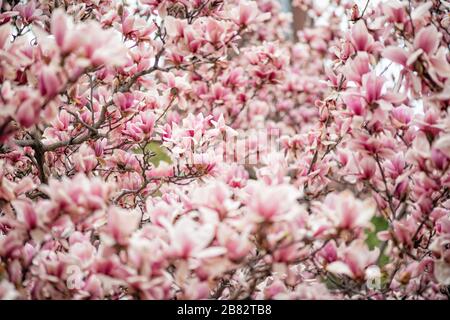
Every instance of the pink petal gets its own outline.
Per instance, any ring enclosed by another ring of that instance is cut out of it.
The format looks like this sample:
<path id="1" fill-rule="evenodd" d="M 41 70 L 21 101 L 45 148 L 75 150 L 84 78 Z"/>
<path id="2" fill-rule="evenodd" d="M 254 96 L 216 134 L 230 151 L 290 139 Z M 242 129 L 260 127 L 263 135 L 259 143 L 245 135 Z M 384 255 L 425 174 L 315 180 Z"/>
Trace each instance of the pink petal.
<path id="1" fill-rule="evenodd" d="M 383 100 L 385 100 L 392 103 L 393 104 L 397 105 L 405 101 L 407 97 L 404 93 L 396 92 L 392 91 L 388 91 L 384 94 L 383 95 Z"/>
<path id="2" fill-rule="evenodd" d="M 406 64 L 408 57 L 407 53 L 401 48 L 393 46 L 389 46 L 384 49 L 382 53 L 382 56 L 396 63 L 406 66 Z"/>
<path id="3" fill-rule="evenodd" d="M 0 27 L 0 48 L 4 48 L 5 45 L 7 41 L 10 36 L 10 30 L 11 28 L 9 24 L 5 24 L 1 26 Z"/>
<path id="4" fill-rule="evenodd" d="M 385 80 L 382 76 L 378 76 L 374 73 L 369 73 L 371 74 L 365 74 L 362 79 L 363 86 L 365 90 L 365 96 L 368 102 L 369 103 L 370 103 L 377 100 L 381 97 L 381 93 Z"/>
<path id="5" fill-rule="evenodd" d="M 435 71 L 439 76 L 447 78 L 450 78 L 450 65 L 447 60 L 446 56 L 445 49 L 442 47 L 435 56 L 431 57 L 430 56 L 430 61 Z"/>
<path id="6" fill-rule="evenodd" d="M 351 31 L 351 35 L 353 44 L 354 45 L 356 50 L 360 51 L 364 51 L 367 50 L 370 41 L 369 40 L 369 33 L 366 26 L 364 21 L 361 19 L 354 25 Z"/>
<path id="7" fill-rule="evenodd" d="M 62 47 L 64 43 L 64 39 L 67 31 L 67 18 L 63 10 L 62 9 L 58 9 L 56 10 L 55 10 L 52 16 L 51 23 L 51 32 L 55 37 L 56 42 L 59 47 Z"/>
<path id="8" fill-rule="evenodd" d="M 411 18 L 414 20 L 422 19 L 426 14 L 430 12 L 429 10 L 433 5 L 432 1 L 429 1 L 417 7 L 413 10 L 411 14 Z"/>
<path id="9" fill-rule="evenodd" d="M 419 49 L 417 50 L 409 56 L 408 60 L 406 61 L 406 65 L 409 66 L 415 63 L 415 62 L 418 58 L 423 52 L 423 50 L 421 49 Z"/>
<path id="10" fill-rule="evenodd" d="M 422 28 L 416 35 L 414 41 L 414 46 L 416 49 L 421 48 L 425 53 L 429 54 L 433 54 L 437 49 L 439 45 L 441 35 L 436 29 L 434 26 L 428 26 L 430 27 Z"/>

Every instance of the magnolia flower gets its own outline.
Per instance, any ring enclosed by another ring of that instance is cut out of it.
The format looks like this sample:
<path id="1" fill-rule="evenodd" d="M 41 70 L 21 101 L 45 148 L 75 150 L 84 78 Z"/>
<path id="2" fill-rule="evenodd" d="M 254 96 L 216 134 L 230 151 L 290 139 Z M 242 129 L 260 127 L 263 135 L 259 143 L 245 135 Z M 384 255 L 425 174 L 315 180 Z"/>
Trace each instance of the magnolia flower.
<path id="1" fill-rule="evenodd" d="M 111 30 L 104 30 L 97 21 L 92 21 L 82 24 L 75 25 L 70 17 L 68 17 L 62 9 L 58 9 L 53 12 L 51 23 L 51 33 L 54 35 L 56 43 L 61 50 L 62 54 L 67 55 L 71 53 L 81 54 L 88 58 L 92 65 L 97 66 L 105 64 L 112 66 L 121 65 L 126 61 L 126 50 L 121 41 L 117 41 L 118 34 Z M 86 32 L 91 33 L 92 37 L 79 37 Z"/>
<path id="2" fill-rule="evenodd" d="M 168 226 L 168 230 L 170 238 L 170 246 L 168 250 L 169 255 L 176 258 L 187 259 L 192 257 L 195 258 L 206 258 L 213 257 L 224 254 L 227 251 L 222 247 L 209 246 L 215 235 L 214 225 L 198 223 L 187 217 L 182 217 L 172 226 Z"/>
<path id="3" fill-rule="evenodd" d="M 385 78 L 381 76 L 377 76 L 373 71 L 372 73 L 368 73 L 363 75 L 362 78 L 362 87 L 364 91 L 364 96 L 366 100 L 369 104 L 380 99 L 382 96 L 382 91 L 385 80 Z"/>
<path id="4" fill-rule="evenodd" d="M 81 44 L 82 38 L 77 36 L 75 33 L 70 33 L 70 29 L 73 29 L 73 21 L 68 17 L 66 15 L 63 10 L 55 10 L 52 16 L 51 23 L 51 32 L 55 37 L 56 43 L 61 49 L 63 53 L 68 53 L 72 51 L 77 49 Z"/>
<path id="5" fill-rule="evenodd" d="M 408 126 L 412 120 L 413 116 L 413 109 L 409 107 L 405 106 L 398 106 L 400 107 L 393 108 L 391 112 L 392 118 L 394 125 L 395 125 L 401 128 L 404 128 Z"/>
<path id="6" fill-rule="evenodd" d="M 12 181 L 7 178 L 6 175 L 7 174 L 4 169 L 0 169 L 0 199 L 6 201 L 12 201 L 20 195 L 30 191 L 35 188 L 35 184 L 31 178 L 27 177 L 17 182 Z M 4 160 L 0 160 L 0 168 L 6 168 Z"/>
<path id="7" fill-rule="evenodd" d="M 13 202 L 13 203 L 18 216 L 18 221 L 20 221 L 24 223 L 27 229 L 28 230 L 32 230 L 38 227 L 39 221 L 38 213 L 37 213 L 35 209 L 30 202 L 22 200 L 17 200 Z"/>
<path id="8" fill-rule="evenodd" d="M 249 238 L 251 231 L 251 226 L 247 227 L 244 231 L 240 233 L 231 227 L 221 223 L 217 232 L 217 237 L 219 242 L 223 247 L 227 249 L 227 256 L 233 261 L 238 261 L 245 257 L 249 253 L 252 248 L 251 243 Z"/>
<path id="9" fill-rule="evenodd" d="M 165 19 L 165 26 L 168 34 L 174 41 L 178 38 L 182 38 L 184 35 L 184 31 L 187 26 L 187 25 L 186 21 L 181 19 L 177 19 L 171 16 L 167 16 Z"/>
<path id="10" fill-rule="evenodd" d="M 90 147 L 86 144 L 83 144 L 80 148 L 79 152 L 74 156 L 75 162 L 76 160 L 75 166 L 76 170 L 80 172 L 88 172 L 92 171 L 98 163 L 98 162 L 95 155 L 95 151 Z"/>
<path id="11" fill-rule="evenodd" d="M 348 93 L 343 96 L 343 100 L 348 109 L 355 115 L 358 116 L 363 116 L 366 114 L 367 110 L 367 103 L 365 99 L 358 94 L 354 93 Z"/>
<path id="12" fill-rule="evenodd" d="M 354 81 L 361 85 L 361 79 L 363 75 L 370 72 L 369 63 L 369 55 L 365 52 L 358 52 L 355 58 L 347 60 L 345 67 L 344 74 L 348 81 Z"/>
<path id="13" fill-rule="evenodd" d="M 382 4 L 382 9 L 384 13 L 387 17 L 389 22 L 398 23 L 404 23 L 408 17 L 407 18 L 406 4 L 401 2 L 397 0 L 392 0 Z"/>
<path id="14" fill-rule="evenodd" d="M 372 52 L 377 50 L 379 43 L 375 42 L 372 36 L 367 29 L 366 24 L 363 19 L 359 19 L 352 28 L 350 33 L 349 38 L 352 44 L 356 51 L 361 51 Z"/>
<path id="15" fill-rule="evenodd" d="M 254 1 L 242 1 L 239 3 L 239 7 L 236 7 L 231 10 L 229 15 L 232 20 L 242 28 L 248 27 L 253 23 L 261 22 L 269 19 L 271 15 L 270 12 L 260 13 L 257 3 Z"/>
<path id="16" fill-rule="evenodd" d="M 333 226 L 339 229 L 345 229 L 354 231 L 359 229 L 360 230 L 364 228 L 370 227 L 370 222 L 376 211 L 376 204 L 369 198 L 362 201 L 354 197 L 353 193 L 346 191 L 339 193 L 332 193 L 327 196 L 324 201 L 323 204 L 319 205 L 320 210 L 323 212 L 330 221 Z"/>
<path id="17" fill-rule="evenodd" d="M 34 21 L 39 19 L 43 12 L 41 9 L 37 9 L 36 6 L 36 2 L 33 0 L 25 4 L 17 4 L 14 8 L 14 10 L 18 12 L 20 16 L 26 24 L 30 24 Z"/>
<path id="18" fill-rule="evenodd" d="M 97 210 L 103 209 L 106 205 L 106 201 L 109 195 L 112 190 L 109 185 L 104 183 L 98 178 L 89 178 L 83 174 L 79 173 L 72 179 L 65 178 L 60 181 L 55 179 L 51 179 L 47 186 L 42 186 L 43 191 L 52 195 L 52 203 L 53 209 L 59 215 L 58 209 L 59 210 L 70 215 L 72 219 L 76 222 L 85 218 Z M 49 216 L 53 212 L 48 212 Z M 48 217 L 50 220 L 51 216 Z"/>
<path id="19" fill-rule="evenodd" d="M 252 213 L 255 220 L 259 222 L 268 221 L 275 221 L 289 219 L 290 215 L 294 213 L 298 210 L 296 200 L 299 194 L 299 191 L 289 185 L 279 185 L 269 186 L 262 184 L 250 184 L 245 188 L 248 193 L 247 204 Z"/>
<path id="20" fill-rule="evenodd" d="M 409 69 L 414 70 L 414 63 L 421 57 L 428 63 L 429 68 L 426 70 L 436 83 L 443 86 L 442 82 L 440 81 L 439 77 L 450 78 L 450 65 L 447 60 L 444 47 L 439 48 L 442 34 L 438 32 L 434 26 L 430 24 L 430 26 L 421 28 L 416 34 L 414 40 L 413 45 L 408 52 L 399 47 L 393 46 L 389 46 L 384 49 L 382 53 L 383 56 Z"/>
<path id="21" fill-rule="evenodd" d="M 249 177 L 249 175 L 247 171 L 241 166 L 234 163 L 227 169 L 226 170 L 225 176 L 224 178 L 226 183 L 230 186 L 234 188 L 241 188 L 245 187 L 246 184 Z"/>
<path id="22" fill-rule="evenodd" d="M 59 91 L 61 87 L 61 82 L 59 78 L 58 79 L 57 69 L 55 68 L 47 67 L 42 70 L 40 75 L 39 76 L 39 85 L 40 93 L 44 96 L 46 96 L 50 98 L 54 97 Z"/>
<path id="23" fill-rule="evenodd" d="M 130 111 L 136 106 L 135 102 L 135 98 L 133 94 L 129 93 L 123 93 L 119 92 L 114 95 L 113 100 L 116 106 L 123 112 Z"/>
<path id="24" fill-rule="evenodd" d="M 102 234 L 106 241 L 112 241 L 120 245 L 124 245 L 128 242 L 131 235 L 138 227 L 140 223 L 141 219 L 141 214 L 137 211 L 127 211 L 117 208 L 111 207 L 107 214 L 107 224 Z"/>
<path id="25" fill-rule="evenodd" d="M 229 212 L 238 208 L 240 202 L 232 201 L 232 192 L 226 184 L 218 182 L 219 183 L 212 183 L 204 187 L 194 190 L 191 195 L 193 203 L 201 207 L 208 208 L 216 211 L 220 218 L 225 218 Z"/>
<path id="26" fill-rule="evenodd" d="M 17 92 L 15 98 L 16 102 L 19 106 L 15 115 L 16 119 L 21 126 L 28 128 L 39 121 L 39 117 L 42 110 L 43 98 L 36 92 L 30 89 L 23 88 L 23 89 Z"/>
<path id="27" fill-rule="evenodd" d="M 94 262 L 96 249 L 95 248 L 89 241 L 85 241 L 83 242 L 77 242 L 71 245 L 69 250 L 69 254 L 76 259 L 76 263 L 80 265 L 83 269 L 88 267 Z"/>
<path id="28" fill-rule="evenodd" d="M 372 269 L 367 269 L 375 263 L 379 255 L 379 249 L 377 248 L 370 252 L 367 246 L 362 240 L 353 241 L 353 242 L 348 246 L 343 245 L 338 248 L 338 260 L 327 265 L 327 271 L 337 274 L 345 275 L 351 278 L 360 280 L 365 278 L 366 269 L 370 278 Z"/>
<path id="29" fill-rule="evenodd" d="M 420 49 L 425 53 L 429 55 L 435 53 L 439 45 L 441 35 L 434 26 L 430 26 L 421 29 L 415 36 L 413 45 L 416 50 Z"/>

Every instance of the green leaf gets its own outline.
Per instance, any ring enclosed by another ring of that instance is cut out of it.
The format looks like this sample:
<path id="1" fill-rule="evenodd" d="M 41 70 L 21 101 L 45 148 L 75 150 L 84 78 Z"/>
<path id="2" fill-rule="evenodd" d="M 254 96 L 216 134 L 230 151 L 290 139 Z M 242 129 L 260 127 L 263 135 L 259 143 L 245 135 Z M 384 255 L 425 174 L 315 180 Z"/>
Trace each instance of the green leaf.
<path id="1" fill-rule="evenodd" d="M 382 267 L 389 263 L 389 258 L 386 254 L 382 253 L 382 254 L 379 261 L 379 266 Z"/>
<path id="2" fill-rule="evenodd" d="M 146 152 L 150 152 L 154 154 L 154 156 L 150 158 L 150 162 L 157 167 L 158 167 L 161 161 L 170 164 L 172 163 L 171 159 L 169 156 L 167 151 L 160 143 L 151 141 L 153 142 L 150 142 L 146 144 L 145 150 Z M 139 154 L 143 153 L 141 149 L 135 148 L 134 152 Z"/>
<path id="3" fill-rule="evenodd" d="M 388 222 L 384 217 L 380 216 L 376 216 L 371 219 L 371 223 L 372 223 L 374 227 L 373 230 L 367 229 L 366 232 L 366 243 L 368 246 L 370 250 L 372 250 L 377 247 L 381 249 L 381 245 L 382 243 L 377 237 L 377 233 L 381 231 L 387 230 L 389 228 L 389 224 Z M 389 262 L 389 257 L 382 253 L 382 254 L 379 261 L 380 268 L 381 267 L 385 265 Z"/>
<path id="4" fill-rule="evenodd" d="M 374 228 L 373 230 L 367 229 L 366 232 L 367 237 L 366 242 L 366 243 L 369 247 L 370 250 L 372 250 L 376 247 L 379 247 L 381 243 L 379 239 L 377 237 L 377 233 L 384 230 L 387 230 L 389 226 L 388 222 L 384 217 L 378 216 L 376 216 L 371 219 L 371 223 L 373 224 Z"/>

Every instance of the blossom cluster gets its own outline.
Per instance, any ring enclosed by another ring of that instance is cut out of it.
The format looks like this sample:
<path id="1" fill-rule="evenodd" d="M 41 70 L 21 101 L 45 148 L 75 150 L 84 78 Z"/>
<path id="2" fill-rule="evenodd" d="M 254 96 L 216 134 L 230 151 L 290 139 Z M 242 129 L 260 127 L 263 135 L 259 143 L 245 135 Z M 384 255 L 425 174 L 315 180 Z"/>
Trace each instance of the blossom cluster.
<path id="1" fill-rule="evenodd" d="M 324 7 L 311 0 L 292 1 L 292 5 L 305 13 L 305 27 L 291 35 L 292 16 L 275 0 L 141 0 L 128 4 L 122 1 L 65 1 L 64 8 L 51 1 L 31 1 L 0 2 L 0 299 L 448 299 L 450 295 L 450 9 L 445 1 L 380 1 L 359 6 L 351 1 L 332 0 Z"/>

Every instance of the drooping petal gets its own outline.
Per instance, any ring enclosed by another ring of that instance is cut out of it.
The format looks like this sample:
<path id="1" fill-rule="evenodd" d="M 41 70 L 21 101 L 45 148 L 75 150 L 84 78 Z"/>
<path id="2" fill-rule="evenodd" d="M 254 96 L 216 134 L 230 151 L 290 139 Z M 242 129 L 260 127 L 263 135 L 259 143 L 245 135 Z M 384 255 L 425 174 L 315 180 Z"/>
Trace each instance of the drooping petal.
<path id="1" fill-rule="evenodd" d="M 382 52 L 382 56 L 396 63 L 406 66 L 406 64 L 408 57 L 407 53 L 401 48 L 394 46 L 390 46 L 385 48 Z"/>
<path id="2" fill-rule="evenodd" d="M 357 51 L 366 51 L 369 47 L 371 43 L 373 40 L 367 29 L 365 22 L 361 19 L 353 26 L 353 27 L 351 31 L 352 43 Z"/>
<path id="3" fill-rule="evenodd" d="M 438 32 L 434 26 L 430 26 L 421 29 L 416 35 L 414 39 L 414 47 L 417 49 L 421 49 L 428 54 L 433 54 L 437 50 L 442 34 Z"/>

